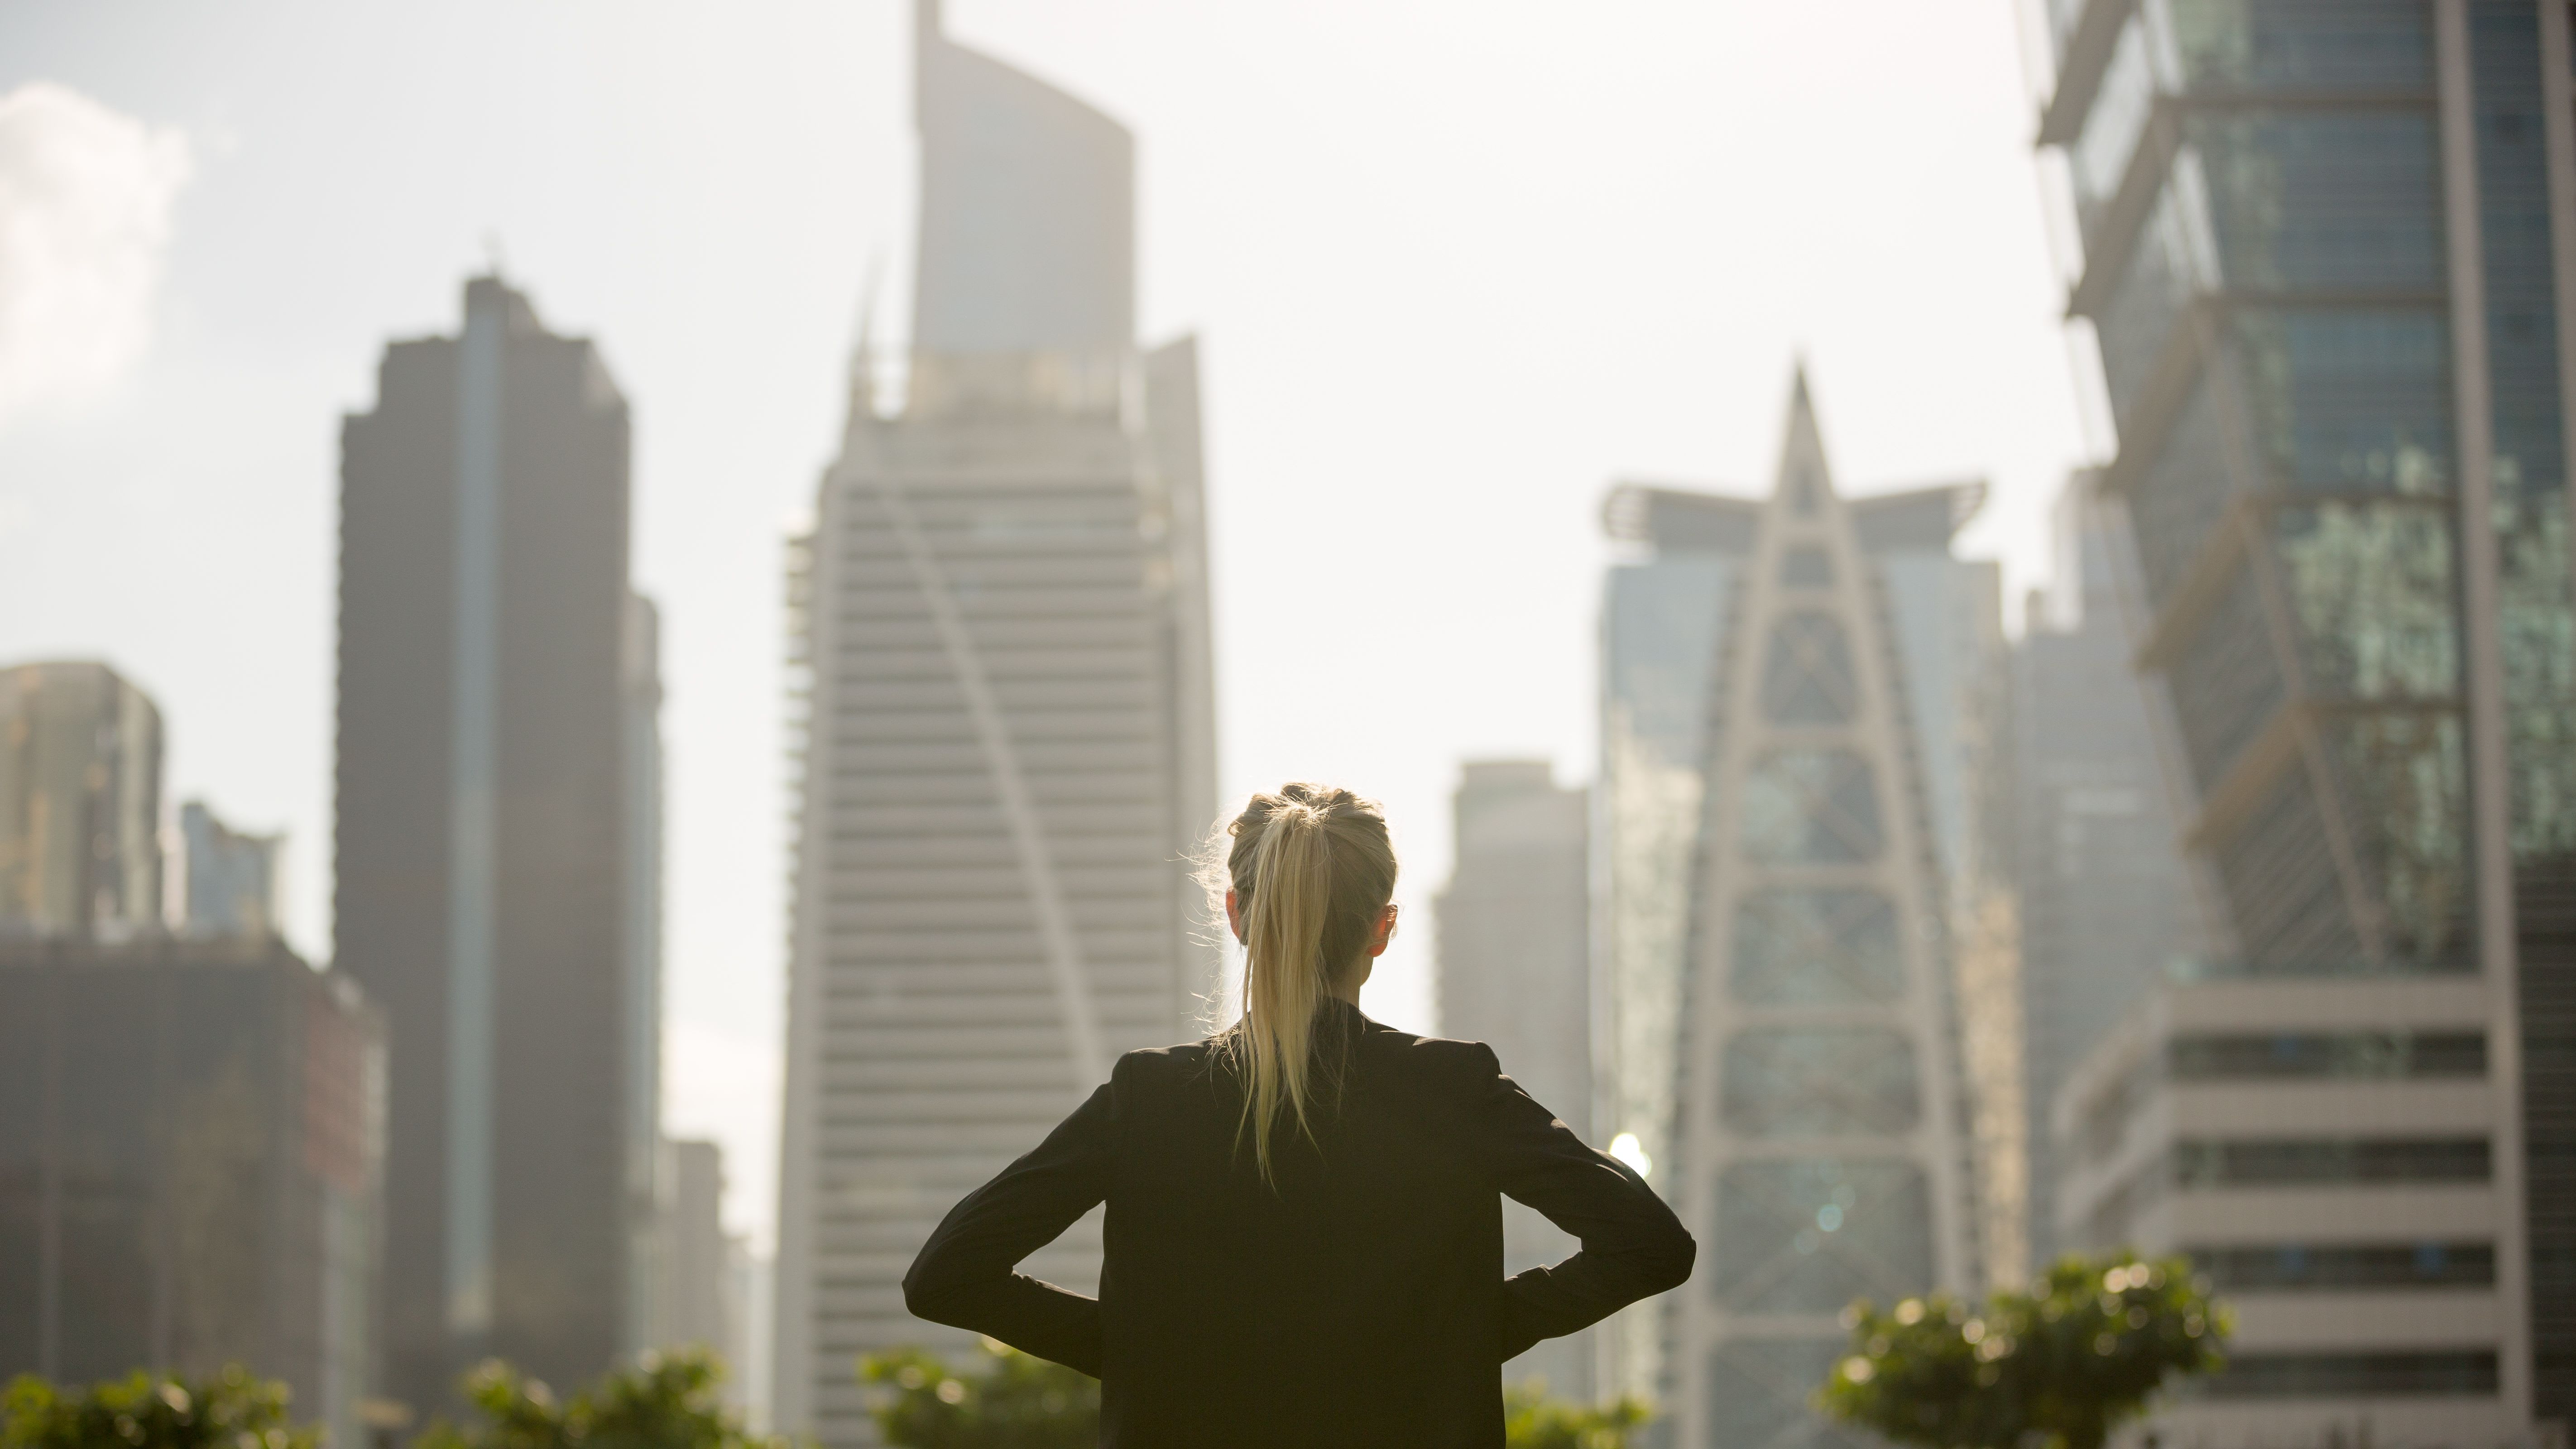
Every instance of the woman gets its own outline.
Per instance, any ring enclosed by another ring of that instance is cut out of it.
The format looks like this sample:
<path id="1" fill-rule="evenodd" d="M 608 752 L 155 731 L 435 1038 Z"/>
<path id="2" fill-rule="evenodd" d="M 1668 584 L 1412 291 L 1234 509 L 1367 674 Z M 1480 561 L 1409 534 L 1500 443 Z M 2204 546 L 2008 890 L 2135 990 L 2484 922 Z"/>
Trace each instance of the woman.
<path id="1" fill-rule="evenodd" d="M 958 1204 L 929 1239 L 904 1282 L 915 1316 L 979 1332 L 1102 1379 L 1101 1445 L 1128 1449 L 1336 1449 L 1369 1445 L 1501 1449 L 1500 1364 L 1544 1338 L 1573 1332 L 1688 1277 L 1695 1245 L 1662 1201 L 1627 1167 L 1590 1149 L 1502 1073 L 1490 1047 L 1398 1033 L 1361 1015 L 1357 996 L 1394 929 L 1396 863 L 1378 807 L 1346 790 L 1297 783 L 1254 798 L 1228 829 L 1226 913 L 1246 952 L 1242 1018 L 1204 1043 L 1127 1053 L 1101 1088 L 1038 1147 Z M 1014 1265 L 1105 1199 L 1105 1255 L 1097 1301 L 1014 1272 Z M 1584 1244 L 1565 1262 L 1503 1278 L 1500 1196 L 1530 1204 Z"/>

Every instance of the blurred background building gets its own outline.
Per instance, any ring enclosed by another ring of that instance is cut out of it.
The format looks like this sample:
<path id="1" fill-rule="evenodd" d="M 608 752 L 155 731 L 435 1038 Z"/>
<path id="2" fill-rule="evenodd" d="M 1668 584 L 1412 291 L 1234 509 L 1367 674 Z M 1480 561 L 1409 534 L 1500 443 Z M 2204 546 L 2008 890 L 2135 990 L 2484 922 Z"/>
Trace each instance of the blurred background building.
<path id="1" fill-rule="evenodd" d="M 259 900 L 260 873 L 219 857 L 226 846 L 202 805 L 188 810 L 206 840 L 201 879 L 236 879 L 223 913 L 183 910 L 178 934 L 162 918 L 161 718 L 150 697 L 103 665 L 77 662 L 0 668 L 0 851 L 9 891 L 0 901 L 0 1378 L 33 1372 L 60 1383 L 96 1382 L 148 1366 L 206 1375 L 234 1362 L 289 1383 L 298 1409 L 348 1443 L 361 1442 L 358 1406 L 373 1384 L 384 1130 L 385 1032 L 381 1015 L 347 975 L 314 971 L 279 940 Z M 264 868 L 272 838 L 250 851 Z"/>
<path id="2" fill-rule="evenodd" d="M 274 937 L 0 940 L 0 1304 L 0 1376 L 32 1371 L 58 1383 L 91 1383 L 147 1367 L 204 1375 L 236 1363 L 289 1384 L 298 1415 L 327 1425 L 338 1443 L 365 1443 L 357 1411 L 373 1379 L 385 1068 L 383 1020 L 347 976 L 316 972 Z"/>
<path id="3" fill-rule="evenodd" d="M 546 331 L 525 297 L 490 275 L 466 284 L 462 333 L 391 343 L 381 365 L 377 406 L 343 427 L 335 882 L 336 961 L 385 1006 L 392 1043 L 383 1338 L 387 1394 L 424 1412 L 445 1405 L 465 1367 L 494 1354 L 557 1386 L 584 1383 L 645 1342 L 656 1212 L 658 1121 L 658 778 L 651 612 L 629 588 L 628 409 L 591 342 Z"/>
<path id="4" fill-rule="evenodd" d="M 0 671 L 0 935 L 71 936 L 118 939 L 158 929 L 163 919 L 160 790 L 163 745 L 159 710 L 144 693 L 101 662 L 69 661 L 24 664 Z"/>
<path id="5" fill-rule="evenodd" d="M 2119 446 L 2097 482 L 2133 548 L 2137 655 L 2170 700 L 2171 810 L 2219 909 L 2196 979 L 2121 1046 L 2169 1085 L 2130 1182 L 2112 1190 L 2062 1161 L 2056 1226 L 2198 1249 L 2215 1261 L 2486 1262 L 2487 1272 L 2277 1274 L 2249 1288 L 2226 1396 L 2176 1409 L 2174 1424 L 2227 1443 L 2354 1431 L 2497 1440 L 2576 1415 L 2576 748 L 2576 630 L 2570 624 L 2565 364 L 2576 256 L 2567 6 L 2526 0 L 2351 0 L 2335 4 L 2059 0 L 2048 7 L 2054 73 L 2039 140 L 2063 150 L 2082 247 L 2069 309 L 2094 330 Z M 2223 1000 L 2276 1033 L 2282 1065 L 2257 1069 L 2201 1036 Z M 2428 1040 L 2443 1080 L 2414 1080 Z M 2335 1082 L 2367 1057 L 2371 1083 Z M 2094 1109 L 2058 1103 L 2061 1125 Z M 2104 1061 L 2074 1079 L 2120 1076 Z"/>
<path id="6" fill-rule="evenodd" d="M 1653 1157 L 1675 1210 L 1709 1245 L 1698 1280 L 1663 1301 L 1657 1392 L 1679 1444 L 1777 1444 L 1833 1438 L 1807 1400 L 1843 1347 L 1835 1316 L 1854 1296 L 1881 1299 L 1982 1284 L 1968 1095 L 1953 984 L 1947 862 L 1971 849 L 1973 731 L 1959 708 L 1979 704 L 1964 684 L 1939 560 L 1978 490 L 1928 490 L 1853 509 L 1836 495 L 1803 376 L 1794 385 L 1779 477 L 1768 503 L 1700 502 L 1698 535 L 1737 544 L 1726 626 L 1714 633 L 1700 759 L 1703 816 L 1690 837 L 1679 982 L 1672 989 L 1672 1111 Z M 1613 524 L 1692 514 L 1692 499 L 1667 493 L 1613 503 Z M 1926 761 L 1943 761 L 1954 779 L 1935 782 Z"/>
<path id="7" fill-rule="evenodd" d="M 1591 1142 L 1592 1076 L 1590 1031 L 1588 791 L 1555 785 L 1548 761 L 1468 761 L 1454 798 L 1453 875 L 1435 902 L 1437 1012 L 1442 1036 L 1486 1041 L 1525 1091 Z M 1540 1377 L 1554 1394 L 1587 1401 L 1595 1395 L 1594 1334 L 1587 1332 L 1540 1343 L 1503 1366 L 1506 1384 Z M 1580 1244 L 1532 1208 L 1504 1202 L 1505 1274 L 1551 1264 L 1572 1254 Z"/>
<path id="8" fill-rule="evenodd" d="M 2002 642 L 1994 567 L 1952 559 L 1949 539 L 1982 498 L 1980 485 L 1948 486 L 1846 502 L 1834 493 L 1803 377 L 1794 389 L 1779 482 L 1768 502 L 1629 485 L 1611 495 L 1609 532 L 1645 555 L 1612 571 L 1605 617 L 1600 882 L 1608 918 L 1596 936 L 1607 1008 L 1604 1133 L 1633 1134 L 1660 1188 L 1711 1247 L 1697 1281 L 1682 1292 L 1622 1316 L 1609 1357 L 1618 1387 L 1662 1401 L 1678 1443 L 1792 1443 L 1830 1434 L 1807 1400 L 1843 1341 L 1833 1317 L 1850 1297 L 1981 1286 L 1990 1212 L 1971 1170 L 1977 1140 L 1953 981 L 1954 947 L 1979 942 L 1986 903 L 2004 889 Z"/>
<path id="9" fill-rule="evenodd" d="M 189 801 L 179 812 L 180 860 L 184 881 L 179 894 L 178 927 L 187 934 L 259 937 L 275 933 L 278 925 L 279 858 L 283 847 L 283 836 L 247 834 L 226 825 L 204 801 Z"/>
<path id="10" fill-rule="evenodd" d="M 910 1342 L 962 1349 L 972 1337 L 908 1317 L 899 1282 L 918 1246 L 954 1201 L 1036 1141 L 1103 1079 L 1121 1051 L 1193 1036 L 1217 967 L 1187 860 L 1216 809 L 1196 359 L 1189 339 L 1140 353 L 1134 340 L 1132 140 L 1121 126 L 1069 96 L 946 39 L 927 2 L 916 17 L 921 258 L 899 405 L 862 342 L 840 456 L 821 484 L 812 532 L 791 549 L 791 633 L 802 714 L 776 1296 L 775 1427 L 838 1447 L 876 1441 L 853 1366 L 857 1355 Z M 1030 1260 L 1026 1270 L 1087 1292 L 1098 1282 L 1097 1215 Z"/>
<path id="11" fill-rule="evenodd" d="M 2014 879 L 2018 909 L 2031 1266 L 2044 1267 L 2067 1248 L 2056 1231 L 2050 1113 L 2073 1066 L 2197 943 L 2196 925 L 2149 716 L 2150 685 L 2133 672 L 2131 632 L 2120 610 L 2112 575 L 2121 542 L 2081 475 L 2067 486 L 2054 509 L 2054 587 L 2028 599 L 2023 634 L 2012 648 L 2013 780 L 2016 802 Z"/>

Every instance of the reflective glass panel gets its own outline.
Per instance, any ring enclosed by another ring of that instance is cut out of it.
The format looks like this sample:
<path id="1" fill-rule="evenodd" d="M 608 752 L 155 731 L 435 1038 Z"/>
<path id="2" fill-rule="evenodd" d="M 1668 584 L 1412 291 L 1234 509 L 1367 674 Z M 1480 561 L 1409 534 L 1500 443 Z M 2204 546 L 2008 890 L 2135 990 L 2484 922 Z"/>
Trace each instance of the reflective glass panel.
<path id="1" fill-rule="evenodd" d="M 1734 1162 L 1720 1173 L 1710 1289 L 1730 1310 L 1834 1314 L 1857 1296 L 1887 1302 L 1930 1288 L 1933 1268 L 1928 1191 L 1921 1169 L 1904 1160 L 1789 1159 Z"/>
<path id="2" fill-rule="evenodd" d="M 1774 890 L 1750 892 L 1738 903 L 1732 945 L 1730 987 L 1735 998 L 1753 1004 L 1811 1004 L 1854 1003 L 1892 999 L 1904 991 L 1903 964 L 1895 909 L 1885 894 L 1869 889 Z"/>
<path id="3" fill-rule="evenodd" d="M 2190 83 L 2198 87 L 2406 89 L 2432 85 L 2430 7 L 2422 0 L 2169 0 L 2172 31 Z"/>
<path id="4" fill-rule="evenodd" d="M 2437 288 L 2443 284 L 2439 188 L 2434 119 L 2425 111 L 2229 111 L 2194 116 L 2185 129 L 2207 184 L 2224 284 L 2232 288 L 2337 287 Z"/>
<path id="5" fill-rule="evenodd" d="M 1900 1133 L 1910 1128 L 1920 1115 L 1912 1044 L 1896 1031 L 1867 1028 L 1828 1028 L 1801 1030 L 1764 1030 L 1741 1033 L 1725 1046 L 1720 1094 L 1722 1116 L 1731 1129 L 1754 1138 Z"/>
<path id="6" fill-rule="evenodd" d="M 1847 638 L 1840 624 L 1831 616 L 1817 611 L 1801 611 L 1784 616 L 1774 623 L 1765 664 L 1762 700 L 1765 717 L 1776 724 L 1838 724 L 1851 718 L 1858 703 L 1858 688 Z"/>
<path id="7" fill-rule="evenodd" d="M 1746 775 L 1741 823 L 1743 848 L 1753 859 L 1777 863 L 1832 863 L 1861 861 L 1875 857 L 1881 845 L 1881 830 L 1871 767 L 1858 753 L 1843 749 L 1781 750 L 1761 758 Z"/>

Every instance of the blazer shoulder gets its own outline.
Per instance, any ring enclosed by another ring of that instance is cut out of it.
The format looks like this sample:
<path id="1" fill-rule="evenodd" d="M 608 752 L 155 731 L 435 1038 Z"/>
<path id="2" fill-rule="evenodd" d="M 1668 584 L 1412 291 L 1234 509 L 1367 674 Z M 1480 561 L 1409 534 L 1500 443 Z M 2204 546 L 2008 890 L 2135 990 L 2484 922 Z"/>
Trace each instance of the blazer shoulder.
<path id="1" fill-rule="evenodd" d="M 1479 1041 L 1422 1036 L 1381 1028 L 1371 1033 L 1379 1041 L 1379 1051 L 1399 1073 L 1465 1091 L 1476 1091 L 1492 1084 L 1501 1074 L 1498 1058 L 1489 1045 Z"/>
<path id="2" fill-rule="evenodd" d="M 1215 1065 L 1215 1054 L 1210 1042 L 1201 1041 L 1127 1051 L 1113 1065 L 1111 1080 L 1113 1086 L 1121 1088 L 1195 1080 L 1207 1076 Z"/>

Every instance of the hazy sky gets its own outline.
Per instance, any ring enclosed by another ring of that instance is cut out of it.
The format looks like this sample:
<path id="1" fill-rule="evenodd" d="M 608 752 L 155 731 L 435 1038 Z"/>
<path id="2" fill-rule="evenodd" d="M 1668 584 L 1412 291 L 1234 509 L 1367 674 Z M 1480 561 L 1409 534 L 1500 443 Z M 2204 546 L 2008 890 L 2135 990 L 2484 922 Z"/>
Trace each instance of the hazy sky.
<path id="1" fill-rule="evenodd" d="M 1600 495 L 1618 477 L 1754 486 L 1768 481 L 1792 359 L 1806 356 L 1835 469 L 1853 491 L 1984 474 L 1997 490 L 1964 550 L 2004 558 L 2014 594 L 2045 572 L 2044 507 L 2084 442 L 2033 161 L 2016 0 L 1446 0 L 951 0 L 952 33 L 1090 99 L 1137 131 L 1145 338 L 1197 331 L 1204 350 L 1224 788 L 1326 777 L 1381 796 L 1398 826 L 1409 920 L 1369 1005 L 1397 1023 L 1428 1024 L 1429 897 L 1447 871 L 1447 795 L 1462 757 L 1548 756 L 1567 782 L 1590 776 Z M 883 318 L 905 316 L 913 164 L 902 0 L 567 0 L 414 4 L 241 0 L 220 7 L 95 0 L 0 5 L 0 541 L 0 660 L 103 655 L 158 697 L 169 729 L 172 799 L 203 796 L 241 825 L 290 831 L 292 935 L 326 955 L 338 417 L 371 405 L 384 340 L 456 328 L 461 280 L 495 252 L 553 327 L 594 337 L 635 408 L 636 574 L 664 606 L 669 778 L 667 1115 L 674 1131 L 720 1136 L 736 1182 L 728 1217 L 769 1236 L 781 982 L 780 543 L 835 444 L 843 362 L 871 258 L 885 259 Z"/>

